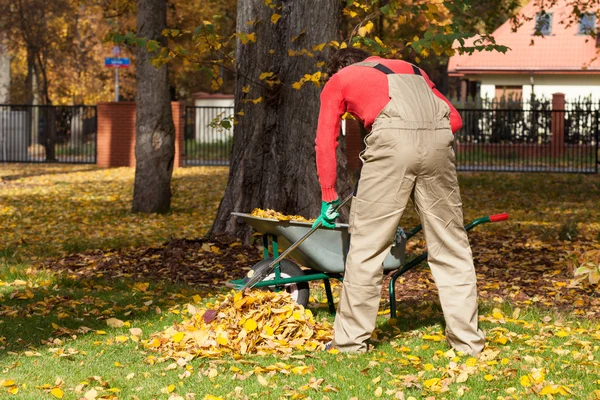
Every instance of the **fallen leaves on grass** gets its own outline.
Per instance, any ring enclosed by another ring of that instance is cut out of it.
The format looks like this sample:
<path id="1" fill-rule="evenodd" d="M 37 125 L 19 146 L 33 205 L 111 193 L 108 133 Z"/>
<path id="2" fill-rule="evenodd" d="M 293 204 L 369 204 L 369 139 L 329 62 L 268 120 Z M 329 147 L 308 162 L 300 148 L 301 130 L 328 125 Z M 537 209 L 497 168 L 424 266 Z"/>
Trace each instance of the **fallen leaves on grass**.
<path id="1" fill-rule="evenodd" d="M 178 168 L 173 172 L 172 185 L 173 190 L 172 213 L 163 215 L 155 214 L 131 213 L 134 173 L 134 168 L 99 169 L 95 166 L 6 164 L 0 167 L 0 218 L 3 230 L 0 240 L 0 254 L 22 260 L 38 260 L 53 256 L 61 256 L 93 248 L 108 248 L 144 244 L 159 244 L 171 237 L 184 238 L 201 237 L 211 225 L 227 181 L 227 168 L 209 167 Z"/>
<path id="2" fill-rule="evenodd" d="M 297 304 L 287 292 L 248 291 L 245 295 L 239 292 L 225 300 L 227 305 L 222 307 L 213 321 L 209 323 L 204 323 L 203 316 L 207 310 L 194 307 L 189 318 L 142 342 L 146 348 L 158 351 L 167 359 L 184 359 L 189 360 L 195 357 L 221 357 L 226 354 L 289 354 L 295 351 L 312 351 L 324 349 L 324 343 L 331 339 L 332 325 L 325 321 L 315 321 L 311 311 Z M 292 373 L 302 373 L 301 369 Z"/>
<path id="3" fill-rule="evenodd" d="M 211 288 L 217 285 L 223 285 L 230 280 L 238 278 L 251 268 L 253 264 L 260 260 L 262 255 L 259 249 L 253 246 L 244 245 L 235 239 L 223 235 L 210 239 L 191 240 L 181 239 L 172 240 L 161 245 L 138 247 L 107 251 L 95 250 L 75 254 L 56 260 L 46 261 L 43 266 L 52 270 L 64 272 L 77 279 L 88 279 L 98 277 L 109 279 L 116 279 L 127 277 L 141 281 L 136 283 L 135 290 L 142 292 L 147 290 L 148 281 L 160 281 L 183 282 L 195 285 L 203 285 Z"/>

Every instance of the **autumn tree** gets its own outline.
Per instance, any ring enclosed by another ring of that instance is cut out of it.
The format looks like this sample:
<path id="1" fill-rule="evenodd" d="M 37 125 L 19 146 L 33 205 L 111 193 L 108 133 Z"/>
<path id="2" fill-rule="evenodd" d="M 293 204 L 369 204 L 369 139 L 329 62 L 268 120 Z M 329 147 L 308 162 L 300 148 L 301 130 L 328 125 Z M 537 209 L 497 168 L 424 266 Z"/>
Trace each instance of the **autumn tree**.
<path id="1" fill-rule="evenodd" d="M 388 1 L 360 2 L 347 0 L 343 12 L 336 1 L 296 2 L 253 0 L 238 3 L 236 66 L 238 77 L 236 88 L 236 112 L 239 116 L 234 132 L 234 142 L 228 184 L 212 229 L 213 234 L 224 232 L 248 239 L 250 232 L 246 224 L 229 216 L 232 211 L 250 212 L 255 207 L 276 209 L 284 213 L 316 216 L 320 203 L 320 190 L 317 179 L 314 157 L 314 143 L 319 105 L 319 79 L 328 48 L 348 45 L 371 48 L 373 52 L 393 57 L 401 56 L 400 50 L 405 47 L 417 55 L 412 58 L 417 62 L 421 53 L 432 52 L 438 55 L 452 51 L 452 43 L 475 34 L 460 32 L 460 26 L 452 22 L 448 3 Z M 423 36 L 411 31 L 411 36 L 393 38 L 402 41 L 401 48 L 384 43 L 376 34 L 375 24 L 379 23 L 384 31 L 391 26 L 398 32 L 403 21 L 408 22 L 414 19 L 423 19 L 421 25 L 426 27 Z M 348 177 L 345 173 L 345 157 L 339 156 L 338 193 L 343 196 L 351 190 Z M 490 37 L 481 37 L 475 47 L 499 49 Z M 340 37 L 338 30 L 342 13 L 351 33 L 347 37 Z"/>
<path id="2" fill-rule="evenodd" d="M 153 51 L 147 46 L 137 46 L 136 74 L 137 82 L 136 105 L 136 143 L 135 148 L 136 164 L 132 212 L 163 213 L 170 211 L 171 191 L 170 185 L 174 159 L 174 127 L 170 102 L 168 78 L 166 65 L 152 61 Z M 143 40 L 165 46 L 167 38 L 161 34 L 166 27 L 167 0 L 138 0 L 136 4 L 137 8 L 137 36 Z"/>

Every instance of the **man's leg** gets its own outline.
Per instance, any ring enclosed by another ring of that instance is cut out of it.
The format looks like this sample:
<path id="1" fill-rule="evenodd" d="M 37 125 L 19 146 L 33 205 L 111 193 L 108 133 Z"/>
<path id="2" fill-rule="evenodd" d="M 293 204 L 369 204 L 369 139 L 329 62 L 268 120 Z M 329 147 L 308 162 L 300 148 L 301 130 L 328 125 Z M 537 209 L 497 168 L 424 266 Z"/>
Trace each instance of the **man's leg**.
<path id="1" fill-rule="evenodd" d="M 458 350 L 474 355 L 482 351 L 485 344 L 485 337 L 482 331 L 478 330 L 478 319 L 476 278 L 469 241 L 463 223 L 462 205 L 456 173 L 452 147 L 445 148 L 426 148 L 423 174 L 417 178 L 414 195 L 415 205 L 421 218 L 424 233 L 428 251 L 428 262 L 437 286 L 446 324 L 446 337 L 451 346 Z"/>
<path id="2" fill-rule="evenodd" d="M 383 278 L 383 261 L 389 252 L 401 217 L 414 186 L 414 174 L 411 170 L 411 159 L 415 158 L 415 150 L 406 145 L 395 148 L 388 143 L 379 150 L 376 143 L 366 153 L 367 158 L 363 166 L 356 196 L 353 198 L 350 217 L 350 247 L 346 262 L 342 293 L 335 320 L 333 346 L 343 351 L 363 352 L 367 350 L 366 342 L 370 337 L 375 327 L 381 294 L 381 286 Z"/>

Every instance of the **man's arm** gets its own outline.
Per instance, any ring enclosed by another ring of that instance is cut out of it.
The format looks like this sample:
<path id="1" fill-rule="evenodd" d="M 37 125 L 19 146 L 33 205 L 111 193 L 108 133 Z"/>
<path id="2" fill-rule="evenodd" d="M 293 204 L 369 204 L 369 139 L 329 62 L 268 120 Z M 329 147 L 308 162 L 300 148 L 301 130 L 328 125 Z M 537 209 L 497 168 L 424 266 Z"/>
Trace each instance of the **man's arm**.
<path id="1" fill-rule="evenodd" d="M 337 199 L 338 195 L 336 191 L 337 171 L 337 166 L 336 151 L 338 144 L 341 117 L 346 109 L 344 98 L 341 92 L 341 85 L 339 77 L 334 74 L 324 87 L 320 97 L 320 108 L 317 133 L 315 143 L 317 173 L 322 192 L 322 200 L 328 202 Z"/>
<path id="2" fill-rule="evenodd" d="M 445 102 L 449 106 L 450 110 L 450 121 L 452 132 L 455 133 L 462 128 L 462 119 L 460 115 L 456 109 L 446 97 L 438 91 L 434 84 L 423 70 L 421 70 L 422 75 L 433 92 L 436 96 Z"/>

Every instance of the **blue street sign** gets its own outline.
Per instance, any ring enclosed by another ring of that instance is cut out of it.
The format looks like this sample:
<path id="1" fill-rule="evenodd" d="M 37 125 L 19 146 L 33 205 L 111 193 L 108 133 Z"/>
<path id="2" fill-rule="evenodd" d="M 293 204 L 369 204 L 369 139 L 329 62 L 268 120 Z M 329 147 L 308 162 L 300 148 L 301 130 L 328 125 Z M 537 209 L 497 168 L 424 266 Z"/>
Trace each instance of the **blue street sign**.
<path id="1" fill-rule="evenodd" d="M 130 67 L 130 59 L 128 58 L 105 58 L 105 67 L 122 68 Z"/>

